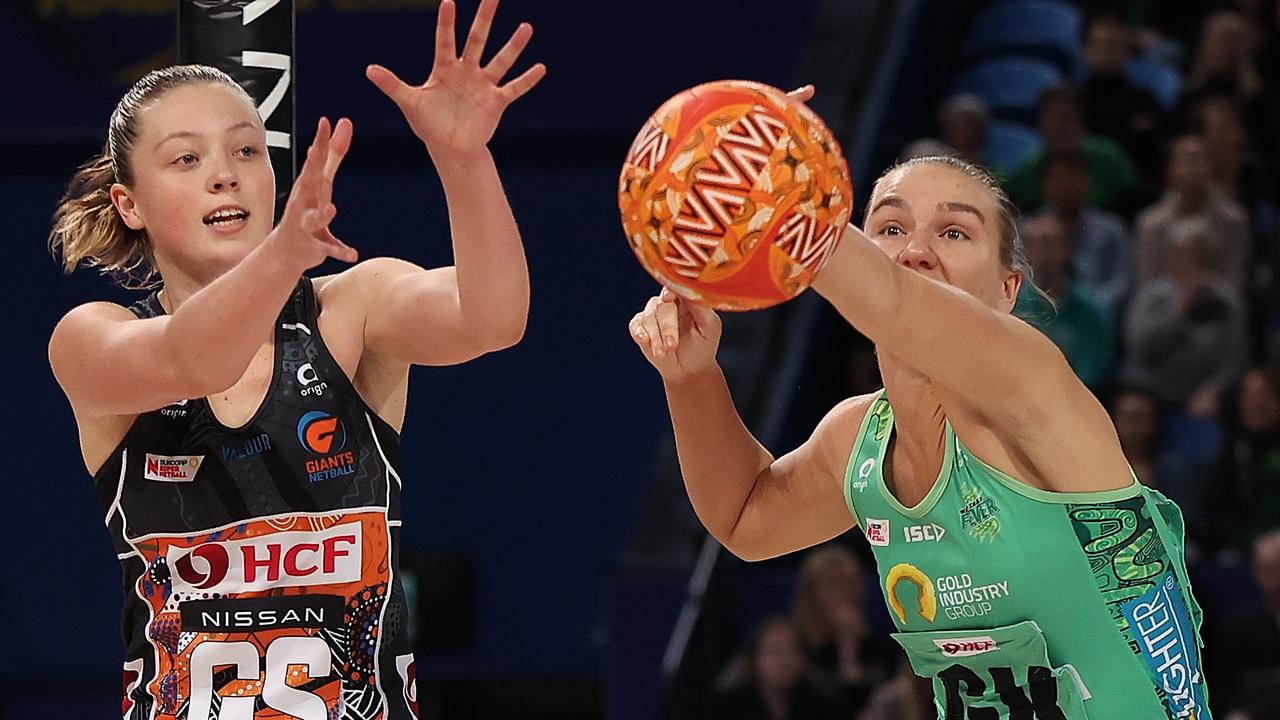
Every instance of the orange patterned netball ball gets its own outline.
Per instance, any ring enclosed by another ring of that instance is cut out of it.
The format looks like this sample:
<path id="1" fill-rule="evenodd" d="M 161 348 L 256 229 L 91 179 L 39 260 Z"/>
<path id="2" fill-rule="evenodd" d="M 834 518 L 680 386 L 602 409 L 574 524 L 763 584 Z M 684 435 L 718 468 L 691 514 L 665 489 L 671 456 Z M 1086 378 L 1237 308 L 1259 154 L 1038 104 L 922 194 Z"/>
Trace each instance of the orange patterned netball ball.
<path id="1" fill-rule="evenodd" d="M 747 310 L 769 307 L 794 297 L 807 288 L 838 242 L 850 217 L 852 201 L 851 177 L 839 146 L 824 123 L 812 111 L 774 87 L 747 81 L 717 81 L 686 90 L 664 103 L 645 124 L 628 152 L 620 177 L 619 200 L 623 226 L 633 251 L 649 273 L 677 294 L 722 310 Z"/>

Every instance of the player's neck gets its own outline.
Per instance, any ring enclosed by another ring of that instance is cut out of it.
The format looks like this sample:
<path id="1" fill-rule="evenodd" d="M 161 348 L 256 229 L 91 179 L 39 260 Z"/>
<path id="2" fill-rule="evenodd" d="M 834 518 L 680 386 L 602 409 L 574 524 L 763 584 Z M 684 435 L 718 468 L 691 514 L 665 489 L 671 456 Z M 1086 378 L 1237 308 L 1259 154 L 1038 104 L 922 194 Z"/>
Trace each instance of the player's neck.
<path id="1" fill-rule="evenodd" d="M 945 415 L 936 389 L 929 379 L 890 355 L 879 353 L 879 362 L 887 396 L 893 408 L 896 439 L 896 452 L 908 454 L 911 467 L 933 466 L 940 450 L 944 450 L 942 443 L 945 435 Z"/>

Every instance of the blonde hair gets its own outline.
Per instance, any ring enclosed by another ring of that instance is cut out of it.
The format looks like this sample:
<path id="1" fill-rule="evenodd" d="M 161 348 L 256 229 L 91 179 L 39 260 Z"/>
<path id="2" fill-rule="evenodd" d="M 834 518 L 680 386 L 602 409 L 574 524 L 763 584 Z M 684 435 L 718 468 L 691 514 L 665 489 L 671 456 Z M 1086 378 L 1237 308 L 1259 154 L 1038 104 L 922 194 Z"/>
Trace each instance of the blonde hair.
<path id="1" fill-rule="evenodd" d="M 133 185 L 132 154 L 139 130 L 140 114 L 168 91 L 180 86 L 203 83 L 231 87 L 248 97 L 247 93 L 225 72 L 206 65 L 176 65 L 152 71 L 137 81 L 118 103 L 111 116 L 104 150 L 77 169 L 55 211 L 48 240 L 50 249 L 68 275 L 82 264 L 96 268 L 126 289 L 145 289 L 159 284 L 152 247 L 145 231 L 129 228 L 113 204 L 110 194 L 113 184 Z"/>

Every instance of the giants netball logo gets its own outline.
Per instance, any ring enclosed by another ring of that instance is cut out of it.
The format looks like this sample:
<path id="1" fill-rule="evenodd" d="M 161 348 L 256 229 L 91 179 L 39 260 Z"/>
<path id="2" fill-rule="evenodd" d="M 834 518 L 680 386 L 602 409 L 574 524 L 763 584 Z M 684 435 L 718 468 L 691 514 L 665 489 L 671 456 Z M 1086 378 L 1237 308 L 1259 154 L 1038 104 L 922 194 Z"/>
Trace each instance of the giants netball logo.
<path id="1" fill-rule="evenodd" d="M 303 415 L 300 419 L 297 426 L 297 433 L 300 444 L 314 454 L 323 455 L 340 450 L 345 446 L 346 438 L 345 428 L 340 419 L 328 413 L 317 411 L 312 411 Z"/>
<path id="2" fill-rule="evenodd" d="M 314 483 L 353 475 L 356 470 L 356 458 L 354 453 L 350 451 L 341 452 L 347 440 L 345 428 L 340 418 L 321 411 L 311 411 L 301 417 L 297 427 L 298 439 L 301 445 L 313 454 L 323 456 L 318 459 L 308 459 L 304 465 L 308 481 Z"/>

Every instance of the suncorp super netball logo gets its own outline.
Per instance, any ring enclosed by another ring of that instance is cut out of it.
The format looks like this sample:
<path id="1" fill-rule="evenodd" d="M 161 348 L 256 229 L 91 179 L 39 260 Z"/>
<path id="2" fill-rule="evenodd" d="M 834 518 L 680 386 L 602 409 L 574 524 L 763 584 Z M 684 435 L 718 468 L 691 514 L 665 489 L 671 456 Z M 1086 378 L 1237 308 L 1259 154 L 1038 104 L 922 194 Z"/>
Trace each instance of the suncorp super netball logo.
<path id="1" fill-rule="evenodd" d="M 167 562 L 174 569 L 173 590 L 181 592 L 236 593 L 288 586 L 305 586 L 352 582 L 360 579 L 362 538 L 361 523 L 345 523 L 320 532 L 284 532 L 226 542 L 208 542 L 192 548 L 172 547 L 167 552 Z"/>
<path id="2" fill-rule="evenodd" d="M 346 431 L 341 419 L 328 413 L 319 411 L 310 411 L 303 415 L 298 422 L 297 431 L 300 444 L 313 454 L 323 456 L 318 459 L 308 459 L 305 464 L 305 469 L 309 482 L 318 482 L 351 475 L 355 473 L 356 467 L 355 454 L 350 451 L 342 451 L 347 440 Z"/>

